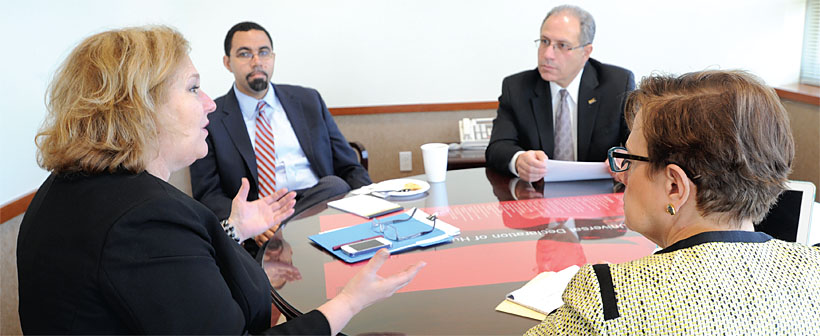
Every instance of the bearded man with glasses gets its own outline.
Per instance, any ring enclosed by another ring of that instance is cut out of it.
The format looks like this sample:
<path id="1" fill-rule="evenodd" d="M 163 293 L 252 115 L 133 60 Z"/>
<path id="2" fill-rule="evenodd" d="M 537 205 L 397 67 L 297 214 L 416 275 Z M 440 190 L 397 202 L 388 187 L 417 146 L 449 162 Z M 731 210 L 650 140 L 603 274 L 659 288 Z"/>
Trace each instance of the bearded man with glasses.
<path id="1" fill-rule="evenodd" d="M 232 195 L 236 194 L 245 179 L 249 185 L 248 201 L 263 199 L 279 190 L 288 189 L 296 192 L 296 213 L 329 198 L 372 183 L 367 170 L 358 162 L 358 157 L 338 128 L 319 93 L 313 89 L 293 85 L 275 84 L 271 82 L 275 57 L 271 37 L 264 27 L 254 22 L 241 22 L 231 28 L 225 38 L 223 64 L 235 77 L 234 85 L 225 95 L 216 99 L 216 111 L 208 116 L 211 123 L 207 127 L 208 154 L 190 167 L 193 197 L 209 207 L 221 220 L 230 217 Z M 273 236 L 277 226 L 243 244 L 250 253 L 255 255 L 257 247 Z"/>
<path id="2" fill-rule="evenodd" d="M 485 153 L 487 166 L 501 172 L 509 173 L 529 182 L 540 180 L 547 175 L 546 162 L 550 159 L 569 161 L 601 162 L 604 168 L 608 148 L 623 144 L 628 136 L 628 130 L 623 115 L 623 105 L 626 93 L 635 89 L 634 76 L 631 71 L 615 66 L 601 63 L 590 57 L 595 30 L 594 20 L 588 12 L 576 6 L 563 5 L 553 8 L 547 15 L 541 25 L 540 37 L 534 41 L 538 49 L 538 68 L 518 73 L 504 79 L 496 118 L 494 122 L 490 142 Z"/>

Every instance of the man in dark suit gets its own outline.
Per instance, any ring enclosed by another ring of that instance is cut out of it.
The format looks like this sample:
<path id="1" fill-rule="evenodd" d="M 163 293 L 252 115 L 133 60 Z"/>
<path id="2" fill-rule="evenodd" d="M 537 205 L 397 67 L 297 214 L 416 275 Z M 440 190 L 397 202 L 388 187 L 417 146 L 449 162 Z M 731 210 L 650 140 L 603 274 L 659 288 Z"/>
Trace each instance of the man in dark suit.
<path id="1" fill-rule="evenodd" d="M 590 58 L 595 30 L 595 24 L 591 15 L 583 9 L 573 6 L 564 5 L 552 9 L 542 23 L 540 37 L 536 42 L 538 46 L 538 68 L 513 75 L 504 79 L 496 118 L 494 122 L 490 142 L 485 152 L 487 166 L 499 171 L 515 175 L 528 182 L 540 180 L 547 174 L 546 162 L 550 159 L 576 161 L 605 162 L 608 148 L 624 143 L 629 133 L 623 116 L 623 105 L 627 93 L 635 88 L 634 75 L 626 69 L 601 63 Z"/>
<path id="2" fill-rule="evenodd" d="M 297 86 L 274 84 L 270 82 L 275 58 L 269 33 L 261 26 L 252 22 L 243 22 L 232 27 L 225 38 L 223 64 L 234 74 L 235 84 L 225 95 L 216 99 L 217 110 L 208 116 L 209 120 L 207 141 L 209 149 L 207 156 L 195 162 L 190 168 L 193 196 L 212 210 L 220 219 L 229 218 L 232 198 L 240 188 L 242 176 L 248 178 L 250 185 L 248 200 L 253 200 L 282 188 L 297 191 L 296 213 L 318 202 L 371 183 L 368 173 L 360 164 L 356 153 L 339 130 L 317 90 Z M 276 227 L 254 239 L 260 244 L 272 236 Z"/>

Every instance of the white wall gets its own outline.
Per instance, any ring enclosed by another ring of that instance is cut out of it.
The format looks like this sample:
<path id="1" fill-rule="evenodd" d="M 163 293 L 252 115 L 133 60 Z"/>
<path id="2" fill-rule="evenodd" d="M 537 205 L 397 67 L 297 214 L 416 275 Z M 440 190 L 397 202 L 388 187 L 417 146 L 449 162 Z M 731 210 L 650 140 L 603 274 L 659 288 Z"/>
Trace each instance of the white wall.
<path id="1" fill-rule="evenodd" d="M 496 100 L 503 76 L 536 67 L 536 48 L 531 41 L 537 38 L 541 21 L 550 8 L 563 2 L 524 0 L 414 0 L 410 1 L 360 0 L 173 1 L 169 0 L 113 1 L 61 1 L 27 0 L 4 4 L 0 28 L 3 33 L 3 51 L 0 55 L 0 159 L 0 204 L 14 200 L 38 187 L 47 174 L 36 165 L 33 139 L 44 117 L 44 91 L 55 69 L 77 43 L 88 35 L 112 28 L 153 23 L 175 26 L 191 41 L 191 57 L 201 73 L 203 89 L 214 97 L 224 94 L 232 83 L 232 76 L 221 66 L 222 42 L 226 31 L 236 22 L 253 19 L 272 33 L 277 54 L 274 81 L 317 87 L 330 107 L 396 104 L 486 101 Z M 639 78 L 655 71 L 679 73 L 710 68 L 741 68 L 755 72 L 773 86 L 794 82 L 798 79 L 805 0 L 700 0 L 678 1 L 635 0 L 591 0 L 573 2 L 592 12 L 598 27 L 592 57 L 628 68 Z"/>

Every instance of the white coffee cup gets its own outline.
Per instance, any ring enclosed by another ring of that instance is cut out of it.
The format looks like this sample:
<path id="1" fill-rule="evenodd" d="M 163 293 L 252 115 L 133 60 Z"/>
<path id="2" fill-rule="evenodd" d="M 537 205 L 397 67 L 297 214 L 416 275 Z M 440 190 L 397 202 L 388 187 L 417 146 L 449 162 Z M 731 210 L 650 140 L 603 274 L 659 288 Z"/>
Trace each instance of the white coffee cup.
<path id="1" fill-rule="evenodd" d="M 448 154 L 449 146 L 443 143 L 429 143 L 421 146 L 422 153 L 425 171 L 428 181 L 432 183 L 442 182 L 445 181 L 446 177 Z"/>

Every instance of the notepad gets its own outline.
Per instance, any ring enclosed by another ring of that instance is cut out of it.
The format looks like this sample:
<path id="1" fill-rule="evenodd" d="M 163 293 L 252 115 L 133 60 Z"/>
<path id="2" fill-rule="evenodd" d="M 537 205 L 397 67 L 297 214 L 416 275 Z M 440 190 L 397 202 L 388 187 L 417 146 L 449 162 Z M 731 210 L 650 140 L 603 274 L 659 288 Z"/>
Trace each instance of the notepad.
<path id="1" fill-rule="evenodd" d="M 533 319 L 539 321 L 543 321 L 547 315 L 536 311 L 513 302 L 505 299 L 495 308 L 495 310 L 506 313 L 520 316 Z"/>
<path id="2" fill-rule="evenodd" d="M 506 300 L 508 300 L 543 314 L 548 314 L 563 305 L 562 295 L 572 277 L 577 273 L 580 267 L 575 264 L 559 272 L 542 272 L 519 289 L 514 291 L 507 295 Z"/>
<path id="3" fill-rule="evenodd" d="M 372 218 L 404 209 L 401 205 L 379 198 L 367 195 L 356 195 L 356 196 L 344 198 L 339 200 L 329 202 L 328 205 L 333 208 L 352 213 L 365 218 Z"/>

